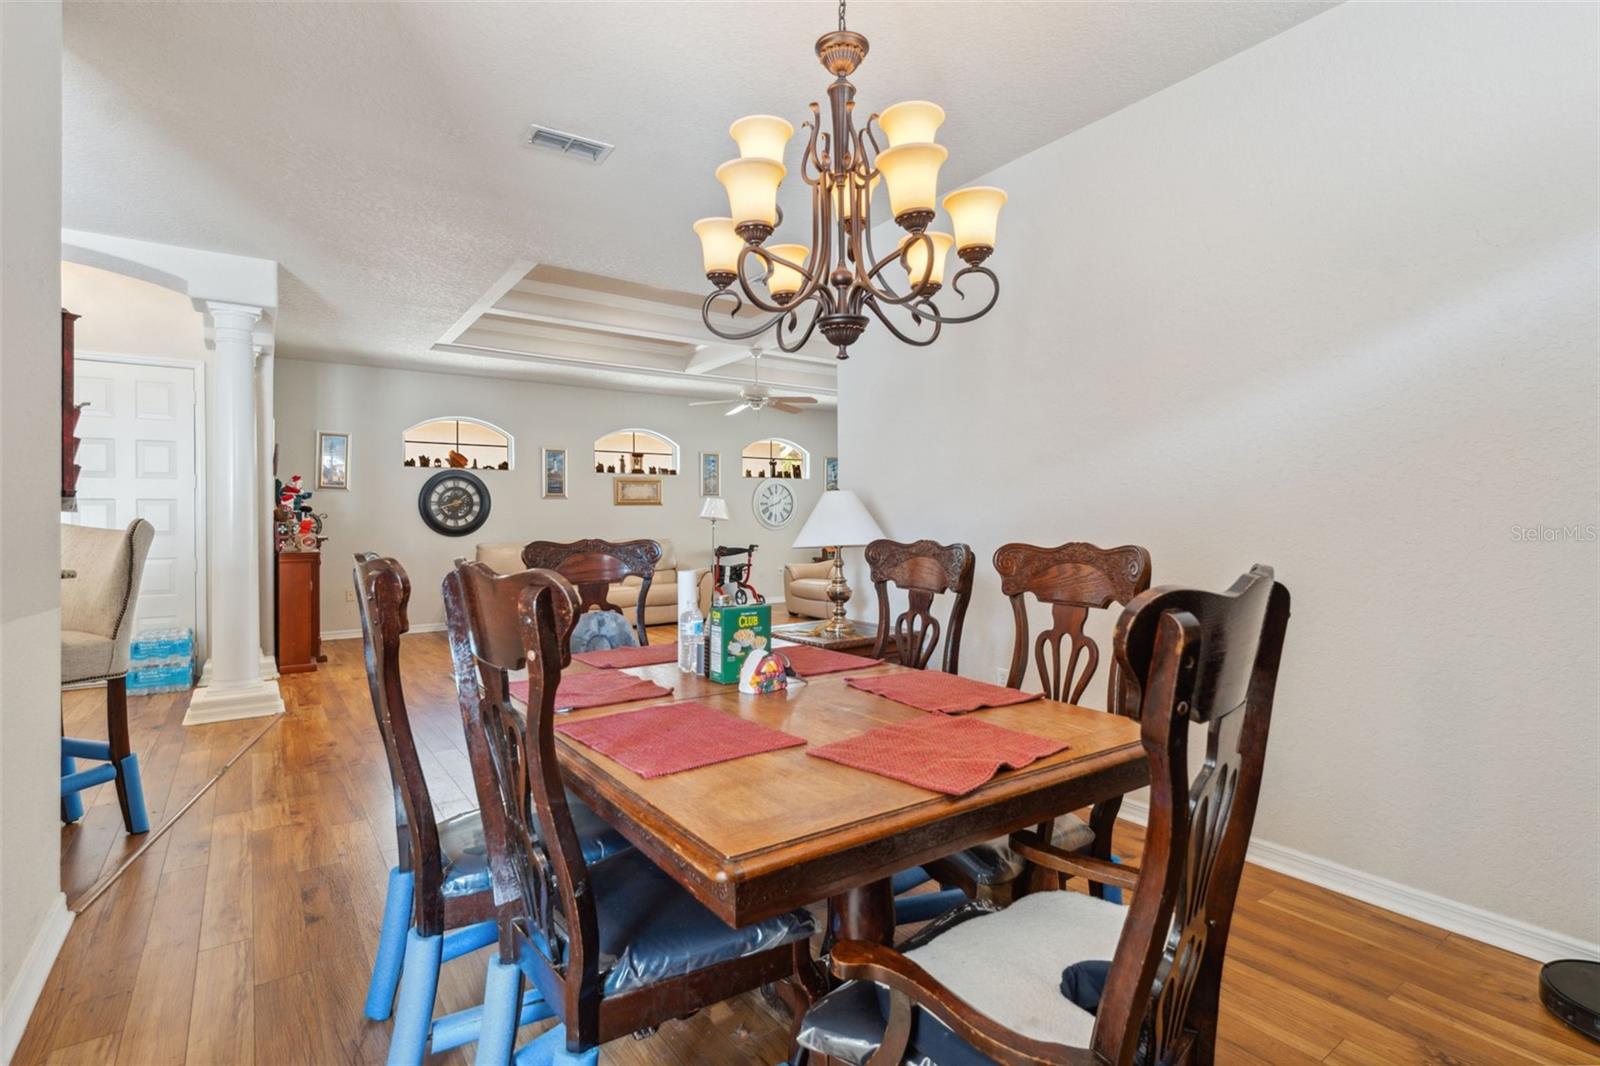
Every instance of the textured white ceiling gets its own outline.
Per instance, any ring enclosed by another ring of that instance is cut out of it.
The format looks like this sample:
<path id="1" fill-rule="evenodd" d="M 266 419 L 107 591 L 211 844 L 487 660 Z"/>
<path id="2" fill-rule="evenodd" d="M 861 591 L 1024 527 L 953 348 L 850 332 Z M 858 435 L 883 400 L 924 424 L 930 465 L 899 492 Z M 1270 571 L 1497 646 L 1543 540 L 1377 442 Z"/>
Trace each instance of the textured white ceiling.
<path id="1" fill-rule="evenodd" d="M 712 168 L 735 153 L 725 127 L 739 115 L 768 111 L 799 121 L 827 84 L 811 45 L 836 19 L 833 3 L 501 3 L 127 4 L 67 4 L 64 121 L 64 225 L 277 260 L 282 266 L 278 344 L 281 355 L 536 377 L 558 373 L 529 360 L 496 360 L 428 349 L 517 262 L 539 262 L 669 289 L 703 290 L 692 220 L 727 211 Z M 864 111 L 913 97 L 939 101 L 950 115 L 940 138 L 952 151 L 940 185 L 951 188 L 1188 76 L 1323 10 L 1327 3 L 856 3 L 849 24 L 870 37 L 872 52 L 855 78 Z M 530 120 L 612 142 L 618 149 L 599 167 L 528 149 L 522 141 Z M 1002 247 L 992 264 L 1005 271 L 1005 241 L 1027 240 L 1002 222 Z M 595 384 L 639 385 L 611 371 Z M 565 367 L 561 379 L 583 381 L 587 368 Z"/>

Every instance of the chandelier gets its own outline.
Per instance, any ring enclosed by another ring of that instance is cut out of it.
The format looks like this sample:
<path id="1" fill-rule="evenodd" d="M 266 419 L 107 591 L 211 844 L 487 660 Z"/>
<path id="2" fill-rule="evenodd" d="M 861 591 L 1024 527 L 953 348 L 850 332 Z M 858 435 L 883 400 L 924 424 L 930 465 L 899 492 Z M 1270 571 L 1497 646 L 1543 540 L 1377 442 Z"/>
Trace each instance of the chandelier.
<path id="1" fill-rule="evenodd" d="M 840 0 L 838 29 L 819 38 L 814 48 L 823 65 L 836 78 L 827 89 L 830 131 L 824 131 L 819 104 L 812 101 L 799 177 L 811 188 L 811 243 L 765 243 L 783 219 L 776 196 L 787 171 L 782 159 L 795 127 L 779 116 L 755 115 L 739 119 L 729 128 L 741 156 L 718 167 L 715 174 L 729 196 L 730 217 L 701 219 L 693 225 L 701 243 L 705 274 L 715 288 L 704 300 L 701 318 L 712 333 L 727 340 L 746 341 L 776 327 L 776 342 L 783 351 L 796 352 L 819 328 L 842 360 L 874 316 L 902 342 L 920 346 L 932 344 L 945 324 L 973 321 L 990 311 L 998 296 L 999 280 L 984 263 L 994 250 L 997 219 L 1007 194 L 994 187 L 969 187 L 949 193 L 942 199 L 953 233 L 934 230 L 938 173 L 949 152 L 934 140 L 946 114 L 938 105 L 923 101 L 900 102 L 856 125 L 853 74 L 868 53 L 867 37 L 846 29 L 844 0 Z M 965 265 L 950 280 L 950 289 L 966 303 L 961 281 L 976 273 L 988 279 L 988 300 L 966 314 L 943 314 L 933 300 L 944 286 L 945 262 L 952 247 Z M 873 196 L 881 182 L 886 185 L 890 212 L 905 235 L 880 258 L 874 251 L 872 237 Z M 712 314 L 736 316 L 746 303 L 764 316 L 748 329 L 719 326 Z M 903 276 L 903 291 L 893 281 L 893 264 Z"/>

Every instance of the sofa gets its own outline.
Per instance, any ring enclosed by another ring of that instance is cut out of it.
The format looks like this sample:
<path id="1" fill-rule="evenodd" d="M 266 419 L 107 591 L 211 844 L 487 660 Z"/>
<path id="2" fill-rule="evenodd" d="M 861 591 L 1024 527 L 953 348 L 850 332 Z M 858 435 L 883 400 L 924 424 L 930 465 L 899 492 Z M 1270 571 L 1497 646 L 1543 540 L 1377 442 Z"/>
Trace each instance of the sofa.
<path id="1" fill-rule="evenodd" d="M 832 560 L 818 562 L 796 563 L 785 565 L 783 572 L 784 597 L 786 609 L 792 615 L 801 615 L 821 619 L 831 618 L 833 610 L 832 602 L 826 596 L 833 566 Z"/>
<path id="2" fill-rule="evenodd" d="M 645 606 L 645 624 L 650 626 L 676 624 L 678 567 L 672 542 L 663 538 L 654 538 L 661 549 L 661 555 L 653 575 Z M 476 561 L 483 562 L 496 572 L 504 574 L 522 570 L 522 543 L 481 543 L 476 546 Z M 634 616 L 641 580 L 631 577 L 609 587 L 608 601 L 619 608 L 631 622 Z M 710 601 L 710 574 L 705 571 L 700 580 L 700 603 L 702 611 L 708 608 Z"/>

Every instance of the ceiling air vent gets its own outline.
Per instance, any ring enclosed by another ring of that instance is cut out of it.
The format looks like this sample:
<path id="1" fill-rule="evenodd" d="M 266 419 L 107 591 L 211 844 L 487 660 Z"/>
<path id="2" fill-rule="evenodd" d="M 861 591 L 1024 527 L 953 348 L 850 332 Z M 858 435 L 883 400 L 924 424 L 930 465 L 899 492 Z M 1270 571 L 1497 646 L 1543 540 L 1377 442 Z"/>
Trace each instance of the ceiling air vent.
<path id="1" fill-rule="evenodd" d="M 595 164 L 603 162 L 612 151 L 615 145 L 567 133 L 537 124 L 531 124 L 526 141 L 532 147 L 552 151 Z"/>

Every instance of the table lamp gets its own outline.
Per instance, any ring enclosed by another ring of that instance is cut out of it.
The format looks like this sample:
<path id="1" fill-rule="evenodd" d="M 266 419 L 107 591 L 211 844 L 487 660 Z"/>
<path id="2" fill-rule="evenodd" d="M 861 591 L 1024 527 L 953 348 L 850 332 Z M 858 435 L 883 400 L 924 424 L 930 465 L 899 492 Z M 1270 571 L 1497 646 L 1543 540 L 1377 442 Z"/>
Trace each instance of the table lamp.
<path id="1" fill-rule="evenodd" d="M 794 541 L 796 548 L 825 548 L 833 550 L 833 567 L 826 593 L 834 609 L 831 619 L 816 630 L 816 635 L 844 639 L 856 634 L 845 613 L 845 605 L 852 593 L 843 576 L 842 549 L 848 546 L 863 546 L 885 536 L 854 491 L 839 489 L 824 492 Z"/>
<path id="2" fill-rule="evenodd" d="M 699 517 L 712 523 L 712 568 L 716 566 L 716 536 L 715 527 L 717 522 L 730 520 L 730 512 L 725 499 L 718 497 L 706 497 L 703 502 Z"/>

